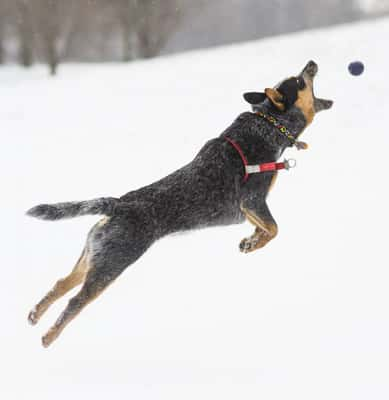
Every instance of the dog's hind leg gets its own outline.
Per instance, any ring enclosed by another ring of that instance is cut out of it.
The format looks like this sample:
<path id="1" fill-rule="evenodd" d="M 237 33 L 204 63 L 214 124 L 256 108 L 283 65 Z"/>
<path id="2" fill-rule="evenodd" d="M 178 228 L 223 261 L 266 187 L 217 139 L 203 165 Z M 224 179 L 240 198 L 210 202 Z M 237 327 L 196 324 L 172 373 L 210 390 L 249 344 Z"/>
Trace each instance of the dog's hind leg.
<path id="1" fill-rule="evenodd" d="M 42 343 L 44 347 L 48 347 L 61 333 L 68 323 L 74 319 L 82 310 L 87 305 L 95 299 L 113 282 L 116 277 L 112 276 L 107 277 L 97 274 L 93 270 L 87 277 L 79 293 L 70 300 L 66 308 L 48 332 L 42 338 Z"/>
<path id="2" fill-rule="evenodd" d="M 79 293 L 70 300 L 66 308 L 52 327 L 42 339 L 42 343 L 44 347 L 48 347 L 61 333 L 68 323 L 74 319 L 82 310 L 86 306 L 100 295 L 128 266 L 136 261 L 147 249 L 152 244 L 153 239 L 149 232 L 148 226 L 146 221 L 139 221 L 133 225 L 129 220 L 121 221 L 112 221 L 103 226 L 97 226 L 93 228 L 89 236 L 87 246 L 87 250 L 90 254 L 87 259 L 88 266 L 88 271 L 83 285 Z"/>
<path id="3" fill-rule="evenodd" d="M 33 309 L 29 314 L 28 317 L 29 322 L 33 325 L 37 323 L 42 316 L 53 303 L 68 292 L 78 285 L 82 283 L 86 275 L 87 269 L 87 256 L 85 248 L 84 250 L 75 266 L 72 271 L 69 275 L 62 279 L 58 280 L 54 286 Z"/>

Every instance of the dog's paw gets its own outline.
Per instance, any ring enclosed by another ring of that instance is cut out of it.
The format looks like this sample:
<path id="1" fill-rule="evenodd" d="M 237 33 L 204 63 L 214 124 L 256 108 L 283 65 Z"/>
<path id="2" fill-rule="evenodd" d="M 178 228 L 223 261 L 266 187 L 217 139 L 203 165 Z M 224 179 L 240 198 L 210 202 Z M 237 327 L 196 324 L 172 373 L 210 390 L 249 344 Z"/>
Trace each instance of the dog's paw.
<path id="1" fill-rule="evenodd" d="M 31 310 L 28 316 L 28 322 L 32 325 L 36 325 L 39 319 L 36 308 L 32 309 L 34 310 Z"/>
<path id="2" fill-rule="evenodd" d="M 46 348 L 48 348 L 50 345 L 52 341 L 52 340 L 49 334 L 47 334 L 41 338 L 41 342 L 43 347 Z"/>
<path id="3" fill-rule="evenodd" d="M 61 332 L 58 328 L 57 324 L 56 326 L 55 324 L 41 339 L 42 346 L 46 348 L 48 348 L 58 337 Z"/>
<path id="4" fill-rule="evenodd" d="M 256 237 L 249 237 L 251 238 L 246 238 L 241 241 L 239 247 L 240 251 L 243 253 L 248 253 L 256 249 L 257 245 L 258 245 L 259 239 Z"/>

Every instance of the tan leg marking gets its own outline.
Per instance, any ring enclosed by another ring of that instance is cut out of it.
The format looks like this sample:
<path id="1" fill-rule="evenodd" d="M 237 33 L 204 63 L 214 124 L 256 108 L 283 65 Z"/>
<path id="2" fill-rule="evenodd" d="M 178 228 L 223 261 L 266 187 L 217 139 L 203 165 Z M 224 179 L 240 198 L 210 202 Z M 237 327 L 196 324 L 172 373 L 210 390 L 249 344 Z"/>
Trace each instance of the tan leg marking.
<path id="1" fill-rule="evenodd" d="M 49 330 L 42 338 L 42 345 L 47 348 L 55 341 L 64 329 L 83 309 L 86 306 L 94 300 L 107 288 L 108 284 L 102 286 L 97 284 L 93 281 L 89 283 L 87 278 L 83 286 L 79 293 L 69 301 L 68 305 L 64 311 L 60 316 L 55 323 Z"/>
<path id="2" fill-rule="evenodd" d="M 83 302 L 71 313 L 67 313 L 66 310 L 62 313 L 56 322 L 42 338 L 42 345 L 47 348 L 57 339 L 67 325 L 81 312 L 83 308 L 95 299 L 102 291 L 94 294 L 93 297 L 88 299 Z"/>
<path id="3" fill-rule="evenodd" d="M 277 225 L 273 222 L 274 223 L 267 223 L 258 216 L 251 211 L 246 209 L 242 207 L 242 211 L 245 215 L 248 221 L 250 221 L 256 228 L 254 234 L 249 237 L 242 240 L 240 244 L 240 250 L 245 253 L 254 251 L 263 247 L 271 240 L 277 235 L 278 231 Z"/>
<path id="4" fill-rule="evenodd" d="M 272 190 L 274 186 L 278 176 L 278 172 L 275 172 L 274 176 L 273 176 L 269 189 L 270 192 Z"/>
<path id="5" fill-rule="evenodd" d="M 37 323 L 42 316 L 53 303 L 75 287 L 83 282 L 87 272 L 87 263 L 85 250 L 70 274 L 66 277 L 57 281 L 55 285 L 47 294 L 34 308 L 29 314 L 28 319 L 31 324 L 34 325 Z"/>
<path id="6" fill-rule="evenodd" d="M 105 217 L 103 218 L 97 222 L 96 226 L 99 227 L 101 227 L 105 225 L 110 219 L 110 217 Z"/>

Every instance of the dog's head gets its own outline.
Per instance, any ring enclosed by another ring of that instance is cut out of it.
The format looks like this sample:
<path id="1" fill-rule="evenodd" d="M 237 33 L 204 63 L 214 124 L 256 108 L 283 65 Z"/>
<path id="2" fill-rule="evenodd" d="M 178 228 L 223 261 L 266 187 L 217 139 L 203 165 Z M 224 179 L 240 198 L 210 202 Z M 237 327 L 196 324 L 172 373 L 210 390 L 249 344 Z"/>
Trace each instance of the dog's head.
<path id="1" fill-rule="evenodd" d="M 278 112 L 286 112 L 294 107 L 300 110 L 305 117 L 307 125 L 311 123 L 316 113 L 331 108 L 334 101 L 321 99 L 315 97 L 313 85 L 315 77 L 318 71 L 318 66 L 315 62 L 310 61 L 299 75 L 285 80 L 273 88 L 267 88 L 264 93 L 255 92 L 245 93 L 244 96 L 245 100 L 252 105 L 254 112 L 262 102 L 268 99 Z"/>

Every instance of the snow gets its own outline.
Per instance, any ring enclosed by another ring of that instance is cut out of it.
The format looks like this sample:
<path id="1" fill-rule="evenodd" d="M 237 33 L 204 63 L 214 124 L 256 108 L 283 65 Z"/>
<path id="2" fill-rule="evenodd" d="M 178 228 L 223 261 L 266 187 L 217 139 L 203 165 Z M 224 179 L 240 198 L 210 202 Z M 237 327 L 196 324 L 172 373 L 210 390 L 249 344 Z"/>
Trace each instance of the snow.
<path id="1" fill-rule="evenodd" d="M 129 399 L 324 399 L 387 399 L 389 395 L 389 280 L 387 248 L 388 202 L 387 153 L 389 134 L 386 124 L 389 58 L 385 52 L 389 30 L 389 19 L 299 34 L 124 65 L 63 65 L 57 78 L 51 80 L 43 66 L 27 71 L 14 67 L 0 68 L 0 116 L 2 121 L 0 171 L 2 185 L 1 212 L 2 229 L 1 276 L 2 328 L 0 332 L 0 397 L 6 399 Z M 241 96 L 244 91 L 259 90 L 301 70 L 309 59 L 316 60 L 321 68 L 316 83 L 316 95 L 336 100 L 333 110 L 320 114 L 302 138 L 311 145 L 307 152 L 288 151 L 287 156 L 298 159 L 298 168 L 281 174 L 268 202 L 281 230 L 278 237 L 263 250 L 247 255 L 239 254 L 238 243 L 254 229 L 249 224 L 204 230 L 167 238 L 159 242 L 65 329 L 61 337 L 47 350 L 41 346 L 40 339 L 66 306 L 67 298 L 52 307 L 35 328 L 27 324 L 27 314 L 56 281 L 69 272 L 80 253 L 86 234 L 96 217 L 51 223 L 26 218 L 23 211 L 39 203 L 119 195 L 162 177 L 190 160 L 206 140 L 220 134 L 246 106 Z M 358 79 L 348 74 L 347 65 L 355 59 L 365 62 L 366 72 Z"/>

